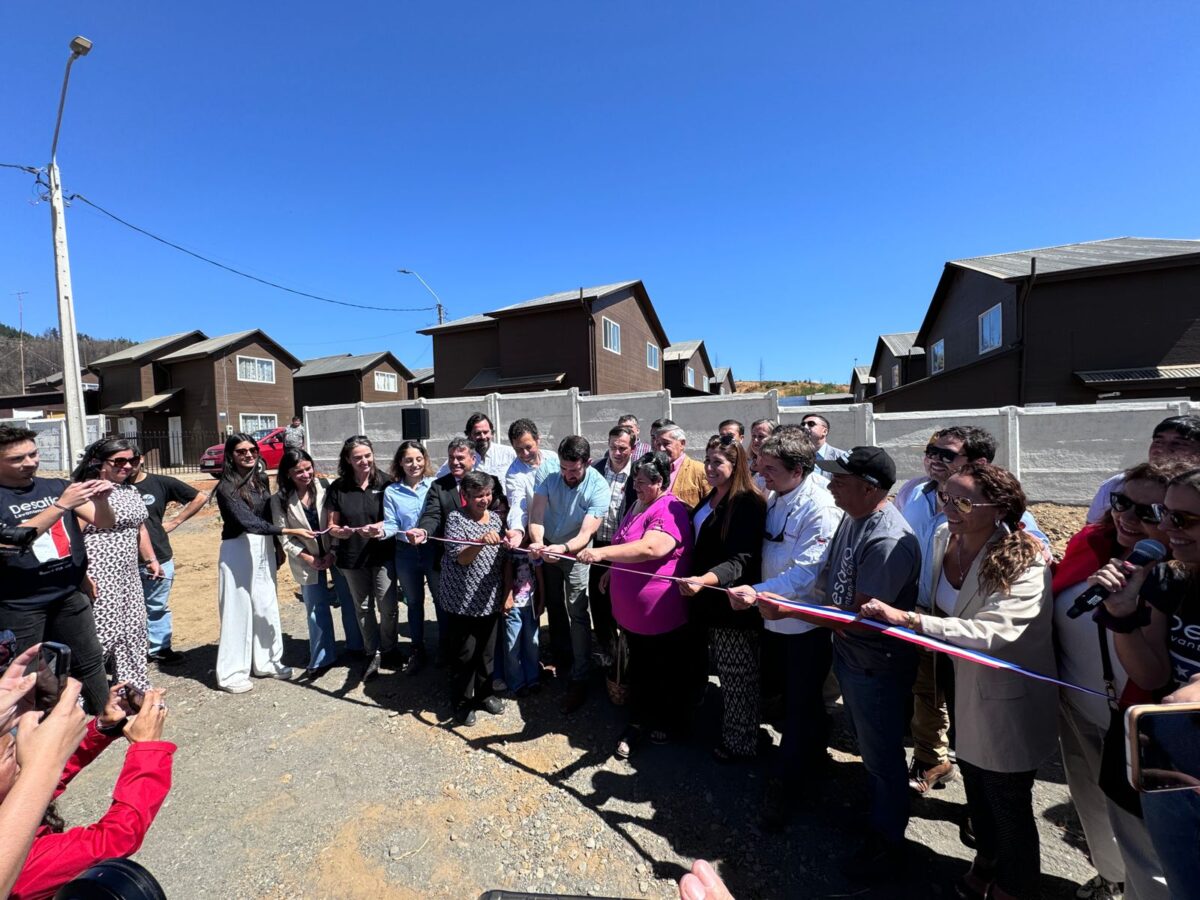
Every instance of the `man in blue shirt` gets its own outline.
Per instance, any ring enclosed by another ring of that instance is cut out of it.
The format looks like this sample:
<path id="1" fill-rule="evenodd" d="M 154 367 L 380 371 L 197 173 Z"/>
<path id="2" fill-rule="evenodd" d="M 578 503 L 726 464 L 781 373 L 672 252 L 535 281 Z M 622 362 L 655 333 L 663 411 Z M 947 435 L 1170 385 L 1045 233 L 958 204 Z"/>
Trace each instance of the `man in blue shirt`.
<path id="1" fill-rule="evenodd" d="M 606 479 L 590 466 L 590 443 L 581 436 L 574 435 L 563 439 L 558 448 L 559 472 L 543 467 L 538 470 L 529 516 L 529 548 L 533 556 L 544 560 L 543 577 L 555 667 L 560 676 L 569 674 L 569 688 L 560 709 L 567 716 L 584 704 L 591 649 L 588 598 L 589 566 L 563 556 L 573 556 L 590 544 L 609 507 L 610 492 Z"/>

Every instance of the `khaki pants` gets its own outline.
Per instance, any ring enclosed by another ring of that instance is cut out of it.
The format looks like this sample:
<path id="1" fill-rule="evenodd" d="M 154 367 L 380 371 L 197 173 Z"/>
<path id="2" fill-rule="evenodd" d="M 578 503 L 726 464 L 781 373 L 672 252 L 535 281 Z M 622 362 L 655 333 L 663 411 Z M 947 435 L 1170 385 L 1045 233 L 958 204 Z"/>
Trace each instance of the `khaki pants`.
<path id="1" fill-rule="evenodd" d="M 914 747 L 914 761 L 926 768 L 948 761 L 950 748 L 949 741 L 950 721 L 944 689 L 938 685 L 937 672 L 937 653 L 921 650 L 913 689 L 914 707 L 912 720 L 910 724 Z"/>

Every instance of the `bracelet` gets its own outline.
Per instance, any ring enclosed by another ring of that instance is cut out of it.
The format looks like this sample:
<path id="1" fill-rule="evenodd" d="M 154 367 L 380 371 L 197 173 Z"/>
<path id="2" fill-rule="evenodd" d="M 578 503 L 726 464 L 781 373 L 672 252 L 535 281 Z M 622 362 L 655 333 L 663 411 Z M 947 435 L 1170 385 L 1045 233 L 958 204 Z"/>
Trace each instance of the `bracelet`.
<path id="1" fill-rule="evenodd" d="M 920 620 L 918 614 L 914 611 L 908 611 L 906 615 L 906 624 L 909 629 L 915 632 L 919 628 Z"/>
<path id="2" fill-rule="evenodd" d="M 1117 633 L 1131 633 L 1149 625 L 1152 618 L 1151 609 L 1147 604 L 1140 602 L 1135 612 L 1126 616 L 1120 617 L 1112 615 L 1103 605 L 1098 606 L 1093 614 L 1093 620 L 1108 630 Z"/>
<path id="3" fill-rule="evenodd" d="M 52 506 L 64 512 L 72 512 L 72 509 L 59 503 L 57 500 L 52 502 Z"/>

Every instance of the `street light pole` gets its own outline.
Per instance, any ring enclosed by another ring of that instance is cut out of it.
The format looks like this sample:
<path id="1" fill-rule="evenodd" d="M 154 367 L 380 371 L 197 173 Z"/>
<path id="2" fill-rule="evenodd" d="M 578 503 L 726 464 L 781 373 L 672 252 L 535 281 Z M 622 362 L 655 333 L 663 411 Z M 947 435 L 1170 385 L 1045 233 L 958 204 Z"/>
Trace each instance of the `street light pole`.
<path id="1" fill-rule="evenodd" d="M 92 42 L 78 35 L 70 44 L 72 54 L 67 62 L 59 103 L 48 171 L 60 335 L 62 343 L 63 369 L 63 388 L 67 444 L 64 460 L 69 471 L 81 457 L 86 444 L 86 424 L 83 394 L 80 375 L 81 369 L 72 290 L 60 173 L 56 161 L 56 152 L 71 68 L 74 61 L 90 51 Z"/>
<path id="2" fill-rule="evenodd" d="M 416 272 L 412 270 L 402 268 L 397 270 L 401 274 L 411 275 L 415 276 L 426 289 L 435 299 L 437 306 L 438 325 L 444 324 L 444 308 L 438 296 L 423 278 Z"/>

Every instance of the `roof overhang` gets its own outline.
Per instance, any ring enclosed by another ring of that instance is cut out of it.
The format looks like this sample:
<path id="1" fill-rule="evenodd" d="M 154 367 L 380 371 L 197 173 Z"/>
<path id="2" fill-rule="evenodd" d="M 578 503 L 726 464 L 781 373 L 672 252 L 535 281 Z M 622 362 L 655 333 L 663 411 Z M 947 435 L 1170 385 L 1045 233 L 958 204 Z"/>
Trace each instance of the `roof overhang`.
<path id="1" fill-rule="evenodd" d="M 182 392 L 183 388 L 175 388 L 160 394 L 123 404 L 107 407 L 101 410 L 102 414 L 111 415 L 152 412 L 160 410 L 170 405 Z"/>
<path id="2" fill-rule="evenodd" d="M 1092 370 L 1075 372 L 1075 376 L 1087 387 L 1101 392 L 1123 387 L 1132 388 L 1147 386 L 1183 386 L 1200 385 L 1200 363 L 1177 365 L 1134 367 L 1118 369 Z"/>
<path id="3" fill-rule="evenodd" d="M 527 388 L 536 390 L 559 388 L 566 377 L 566 372 L 547 373 L 510 376 L 501 376 L 499 367 L 487 367 L 479 370 L 463 388 L 467 392 L 483 392 L 504 389 L 516 389 Z"/>

